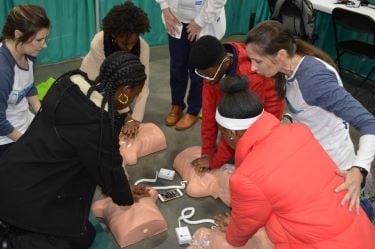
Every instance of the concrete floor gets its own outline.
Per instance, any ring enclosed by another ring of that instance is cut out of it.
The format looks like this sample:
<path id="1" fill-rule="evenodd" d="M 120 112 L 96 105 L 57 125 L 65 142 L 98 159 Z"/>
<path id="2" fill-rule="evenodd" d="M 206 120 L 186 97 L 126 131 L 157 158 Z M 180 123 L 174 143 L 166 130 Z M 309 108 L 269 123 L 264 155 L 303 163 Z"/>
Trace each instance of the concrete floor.
<path id="1" fill-rule="evenodd" d="M 141 178 L 153 178 L 155 170 L 162 168 L 167 168 L 172 169 L 172 164 L 175 157 L 179 152 L 188 147 L 201 144 L 200 134 L 200 127 L 201 121 L 191 128 L 184 131 L 178 131 L 173 127 L 169 127 L 164 124 L 164 119 L 170 108 L 169 67 L 169 56 L 167 46 L 165 46 L 151 48 L 150 75 L 150 94 L 147 105 L 144 122 L 152 122 L 159 126 L 166 135 L 168 149 L 139 159 L 137 165 L 127 167 L 130 177 L 131 184 Z M 210 197 L 197 199 L 184 195 L 182 198 L 165 203 L 157 202 L 158 207 L 166 219 L 168 224 L 168 231 L 128 247 L 130 249 L 147 249 L 154 248 L 158 249 L 173 248 L 184 248 L 187 246 L 179 246 L 177 240 L 175 233 L 175 228 L 178 227 L 178 218 L 182 209 L 186 207 L 192 206 L 196 208 L 196 213 L 193 219 L 211 218 L 215 215 L 229 211 L 229 208 L 224 205 L 220 200 L 216 200 Z M 55 64 L 38 66 L 36 73 L 36 82 L 40 82 L 45 80 L 50 76 L 57 77 L 68 70 L 79 68 L 81 59 Z M 158 180 L 157 185 L 172 185 L 179 183 L 179 177 L 177 176 L 172 183 L 166 180 Z M 204 224 L 200 225 L 188 225 L 192 234 L 200 226 L 209 226 L 209 224 Z M 369 106 L 374 113 L 374 99 L 370 99 Z M 358 141 L 358 133 L 354 130 L 352 133 L 354 141 Z M 244 37 L 239 36 L 235 36 L 228 39 L 231 40 L 240 40 Z M 355 81 L 355 79 L 349 79 L 349 81 Z M 117 248 L 115 247 L 105 247 L 108 248 Z"/>

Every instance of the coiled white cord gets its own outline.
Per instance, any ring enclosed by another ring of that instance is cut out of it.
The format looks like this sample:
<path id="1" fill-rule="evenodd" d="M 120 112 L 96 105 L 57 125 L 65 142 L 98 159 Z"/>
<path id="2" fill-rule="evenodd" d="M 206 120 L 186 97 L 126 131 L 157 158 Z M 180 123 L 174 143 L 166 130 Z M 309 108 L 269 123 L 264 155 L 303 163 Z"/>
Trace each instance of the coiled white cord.
<path id="1" fill-rule="evenodd" d="M 193 221 L 189 220 L 189 218 L 191 218 L 194 216 L 195 212 L 195 208 L 193 207 L 187 207 L 182 210 L 181 213 L 180 217 L 178 219 L 178 223 L 180 228 L 181 226 L 181 220 L 188 224 L 192 224 L 194 225 L 204 223 L 210 223 L 214 225 L 215 228 L 217 225 L 213 219 L 204 219 Z M 191 212 L 189 213 L 186 212 Z"/>
<path id="2" fill-rule="evenodd" d="M 185 189 L 187 184 L 187 181 L 182 181 L 181 180 L 180 185 L 176 185 L 162 186 L 152 186 L 153 189 L 158 190 L 178 189 Z M 138 184 L 146 182 L 155 183 L 157 181 L 158 177 L 158 171 L 156 171 L 155 178 L 151 179 L 147 179 L 147 178 L 137 180 L 134 184 L 134 185 L 138 185 Z"/>

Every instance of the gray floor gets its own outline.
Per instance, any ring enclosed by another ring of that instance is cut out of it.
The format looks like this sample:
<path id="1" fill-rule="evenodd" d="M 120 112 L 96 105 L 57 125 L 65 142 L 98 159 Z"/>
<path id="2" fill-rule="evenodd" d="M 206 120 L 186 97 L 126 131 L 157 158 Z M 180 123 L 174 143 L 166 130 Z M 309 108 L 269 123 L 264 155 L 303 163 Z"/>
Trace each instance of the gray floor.
<path id="1" fill-rule="evenodd" d="M 128 166 L 131 182 L 143 178 L 153 178 L 155 170 L 162 168 L 172 168 L 172 164 L 175 157 L 180 151 L 190 146 L 196 145 L 200 145 L 201 141 L 200 136 L 200 120 L 193 128 L 183 131 L 176 131 L 174 127 L 167 127 L 164 123 L 165 116 L 168 112 L 170 108 L 169 67 L 169 57 L 167 47 L 162 46 L 151 48 L 150 77 L 150 94 L 147 105 L 144 122 L 151 122 L 157 124 L 163 131 L 167 139 L 167 149 L 163 151 L 141 158 L 135 166 Z M 179 246 L 177 240 L 174 229 L 178 226 L 177 220 L 181 210 L 186 207 L 193 206 L 196 208 L 196 213 L 193 219 L 211 218 L 215 215 L 230 210 L 220 201 L 209 197 L 198 199 L 193 199 L 186 195 L 182 198 L 165 203 L 156 203 L 167 220 L 168 224 L 168 231 L 161 234 L 128 247 L 130 249 L 146 249 L 155 248 L 160 249 L 171 248 L 185 248 L 185 246 Z M 67 62 L 49 65 L 42 65 L 37 67 L 36 78 L 36 82 L 40 82 L 45 80 L 50 76 L 56 77 L 68 70 L 78 68 L 80 64 L 80 59 Z M 375 100 L 368 98 L 368 91 L 364 91 L 362 96 L 370 109 L 375 113 Z M 157 185 L 167 185 L 179 183 L 179 178 L 175 176 L 175 180 L 172 183 L 166 180 L 159 180 Z M 190 231 L 193 232 L 202 225 L 189 225 Z M 354 141 L 358 141 L 358 134 L 354 130 L 352 133 Z M 241 35 L 229 38 L 231 40 L 242 40 Z M 357 79 L 348 77 L 347 81 L 354 82 L 358 81 Z"/>

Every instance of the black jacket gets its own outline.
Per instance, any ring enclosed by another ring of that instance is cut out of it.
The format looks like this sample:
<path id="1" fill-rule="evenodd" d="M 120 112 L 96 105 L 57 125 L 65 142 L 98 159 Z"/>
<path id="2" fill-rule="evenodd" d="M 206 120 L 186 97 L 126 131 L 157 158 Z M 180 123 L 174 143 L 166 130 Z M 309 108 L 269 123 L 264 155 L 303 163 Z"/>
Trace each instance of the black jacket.
<path id="1" fill-rule="evenodd" d="M 101 130 L 101 111 L 70 79 L 71 74 L 66 74 L 57 80 L 46 96 L 42 104 L 42 109 L 37 115 L 27 131 L 0 160 L 0 218 L 8 223 L 17 227 L 35 232 L 61 236 L 78 236 L 85 233 L 91 202 L 97 184 L 101 186 L 104 193 L 112 197 L 113 201 L 120 205 L 131 205 L 133 201 L 130 188 L 122 166 L 122 159 L 119 153 L 118 136 L 124 117 L 115 118 L 115 132 L 113 137 L 108 112 L 103 112 L 103 126 Z"/>

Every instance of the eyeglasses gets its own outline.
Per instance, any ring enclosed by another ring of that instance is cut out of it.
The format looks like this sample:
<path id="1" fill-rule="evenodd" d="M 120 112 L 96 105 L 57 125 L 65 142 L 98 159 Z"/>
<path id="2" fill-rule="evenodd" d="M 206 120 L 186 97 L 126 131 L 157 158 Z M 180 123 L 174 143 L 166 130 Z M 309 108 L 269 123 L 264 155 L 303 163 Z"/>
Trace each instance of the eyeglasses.
<path id="1" fill-rule="evenodd" d="M 211 77 L 200 74 L 196 68 L 195 70 L 195 74 L 196 74 L 202 78 L 210 81 L 216 80 L 214 79 L 216 78 L 218 74 L 221 69 L 221 68 L 225 61 L 227 61 L 227 57 L 225 57 L 220 64 L 215 74 L 213 74 L 215 75 Z"/>

